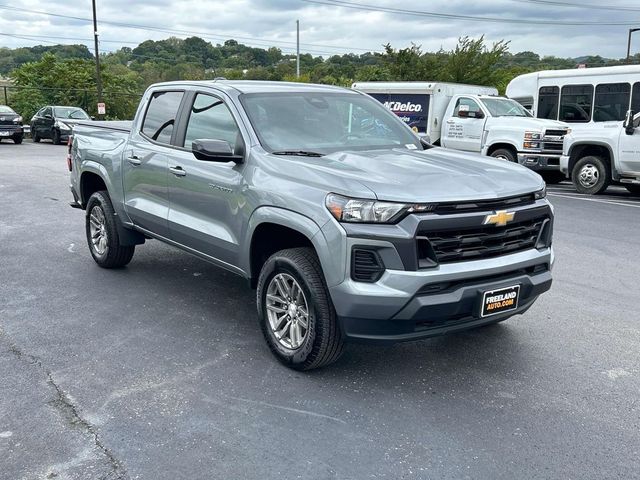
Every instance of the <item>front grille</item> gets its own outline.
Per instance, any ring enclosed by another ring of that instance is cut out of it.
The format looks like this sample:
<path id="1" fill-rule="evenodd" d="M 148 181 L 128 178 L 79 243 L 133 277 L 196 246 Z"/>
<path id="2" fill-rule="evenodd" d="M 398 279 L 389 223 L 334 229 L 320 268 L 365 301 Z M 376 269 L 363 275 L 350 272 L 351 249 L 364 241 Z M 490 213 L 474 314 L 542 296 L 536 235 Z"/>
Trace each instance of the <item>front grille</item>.
<path id="1" fill-rule="evenodd" d="M 547 151 L 562 152 L 563 148 L 563 143 L 564 137 L 567 133 L 567 129 L 547 129 L 542 139 L 542 143 L 541 148 Z"/>
<path id="2" fill-rule="evenodd" d="M 563 143 L 561 142 L 543 142 L 542 147 L 543 150 L 548 151 L 553 151 L 562 152 L 563 148 Z"/>
<path id="3" fill-rule="evenodd" d="M 352 279 L 358 281 L 372 283 L 378 281 L 384 271 L 384 266 L 379 256 L 375 250 L 360 248 L 354 248 L 352 252 Z"/>
<path id="4" fill-rule="evenodd" d="M 438 263 L 450 263 L 460 261 L 485 259 L 534 248 L 546 217 L 512 223 L 504 227 L 497 227 L 492 225 L 471 227 L 455 230 L 436 231 L 425 233 L 434 251 Z"/>
<path id="5" fill-rule="evenodd" d="M 532 204 L 535 200 L 534 193 L 507 198 L 491 200 L 474 201 L 459 203 L 443 203 L 439 204 L 433 209 L 433 213 L 440 214 L 463 213 L 469 212 L 501 210 L 521 206 Z"/>
<path id="6" fill-rule="evenodd" d="M 563 137 L 566 135 L 567 131 L 566 129 L 547 129 L 545 132 L 545 136 L 558 136 Z"/>

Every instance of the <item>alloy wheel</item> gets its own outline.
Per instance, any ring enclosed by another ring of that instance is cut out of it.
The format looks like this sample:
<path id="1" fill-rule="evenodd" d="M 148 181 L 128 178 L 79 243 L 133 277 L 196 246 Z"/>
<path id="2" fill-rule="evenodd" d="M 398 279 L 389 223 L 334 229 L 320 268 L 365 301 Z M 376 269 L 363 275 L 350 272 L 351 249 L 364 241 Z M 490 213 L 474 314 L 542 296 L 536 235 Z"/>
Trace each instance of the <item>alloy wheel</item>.
<path id="1" fill-rule="evenodd" d="M 94 251 L 97 255 L 102 256 L 106 253 L 108 246 L 108 238 L 105 215 L 103 210 L 100 206 L 96 205 L 91 210 L 89 219 L 90 225 L 91 244 Z"/>
<path id="2" fill-rule="evenodd" d="M 269 325 L 278 342 L 287 349 L 294 350 L 300 348 L 306 339 L 309 331 L 309 309 L 307 300 L 301 287 L 294 277 L 285 273 L 279 273 L 272 278 L 267 289 L 265 301 Z"/>

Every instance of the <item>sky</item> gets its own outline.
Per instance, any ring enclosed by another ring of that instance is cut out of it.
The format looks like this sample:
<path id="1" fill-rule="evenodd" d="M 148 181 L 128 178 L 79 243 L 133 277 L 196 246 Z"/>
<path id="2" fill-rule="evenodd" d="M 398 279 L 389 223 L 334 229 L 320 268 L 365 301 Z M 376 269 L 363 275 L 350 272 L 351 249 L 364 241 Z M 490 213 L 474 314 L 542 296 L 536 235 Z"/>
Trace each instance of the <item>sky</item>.
<path id="1" fill-rule="evenodd" d="M 232 0 L 216 1 L 172 0 L 96 0 L 102 51 L 113 51 L 123 46 L 133 47 L 144 40 L 198 35 L 215 44 L 231 38 L 256 47 L 277 46 L 287 53 L 295 52 L 295 20 L 300 20 L 301 52 L 325 56 L 350 52 L 381 51 L 386 42 L 398 49 L 417 43 L 426 51 L 454 48 L 459 36 L 479 37 L 483 34 L 489 43 L 503 39 L 510 41 L 510 52 L 533 51 L 543 56 L 576 57 L 588 54 L 620 59 L 626 55 L 628 28 L 640 26 L 640 3 L 635 0 L 608 0 L 605 6 L 595 0 L 403 0 Z M 11 47 L 85 42 L 92 49 L 93 26 L 86 19 L 91 19 L 91 2 L 87 0 L 67 1 L 22 0 L 18 2 L 0 1 L 0 46 Z M 74 19 L 37 14 L 30 10 L 79 17 Z M 635 34 L 632 53 L 640 51 L 640 31 Z M 588 25 L 559 25 L 552 22 L 586 23 Z M 137 28 L 130 28 L 112 23 L 124 23 Z M 450 15 L 485 19 L 454 18 Z M 173 34 L 156 30 L 174 30 Z"/>

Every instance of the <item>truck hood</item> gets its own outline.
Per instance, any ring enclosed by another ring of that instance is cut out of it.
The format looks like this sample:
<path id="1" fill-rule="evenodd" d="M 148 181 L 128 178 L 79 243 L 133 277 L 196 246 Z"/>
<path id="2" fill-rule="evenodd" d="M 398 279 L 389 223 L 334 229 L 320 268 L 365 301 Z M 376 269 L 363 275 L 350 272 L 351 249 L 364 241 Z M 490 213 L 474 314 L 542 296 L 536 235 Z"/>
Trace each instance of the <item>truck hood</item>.
<path id="1" fill-rule="evenodd" d="M 539 175 L 522 166 L 501 160 L 436 147 L 426 151 L 414 151 L 400 148 L 391 150 L 349 151 L 335 153 L 318 158 L 299 158 L 278 169 L 301 182 L 312 180 L 316 186 L 321 182 L 328 191 L 350 196 L 364 196 L 389 201 L 422 203 L 433 202 L 449 202 L 500 198 L 528 193 L 541 189 L 545 185 Z"/>
<path id="2" fill-rule="evenodd" d="M 528 117 L 506 117 L 490 117 L 488 124 L 488 126 L 504 127 L 508 127 L 511 129 L 522 129 L 536 131 L 543 131 L 546 129 L 554 129 L 569 128 L 569 124 L 558 121 Z"/>

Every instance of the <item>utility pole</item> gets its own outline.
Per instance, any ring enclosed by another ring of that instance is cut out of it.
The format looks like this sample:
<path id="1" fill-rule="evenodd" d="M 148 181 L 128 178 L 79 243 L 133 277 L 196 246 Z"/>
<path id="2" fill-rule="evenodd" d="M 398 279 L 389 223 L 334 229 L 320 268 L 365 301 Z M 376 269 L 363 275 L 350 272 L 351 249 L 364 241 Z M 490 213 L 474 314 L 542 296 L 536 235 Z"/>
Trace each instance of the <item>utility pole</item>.
<path id="1" fill-rule="evenodd" d="M 296 39 L 297 37 L 296 48 L 296 78 L 300 78 L 300 47 L 299 26 L 299 20 L 296 20 Z"/>
<path id="2" fill-rule="evenodd" d="M 628 40 L 628 45 L 627 52 L 626 63 L 629 64 L 631 60 L 631 41 L 632 33 L 639 31 L 640 31 L 640 28 L 631 28 L 633 29 L 629 29 Z"/>
<path id="3" fill-rule="evenodd" d="M 93 17 L 94 37 L 95 54 L 96 68 L 96 76 L 97 98 L 98 103 L 103 103 L 102 92 L 102 82 L 100 68 L 100 66 L 98 40 L 97 17 L 96 14 L 96 0 L 92 0 Z M 98 112 L 98 118 L 102 119 L 103 116 Z"/>

